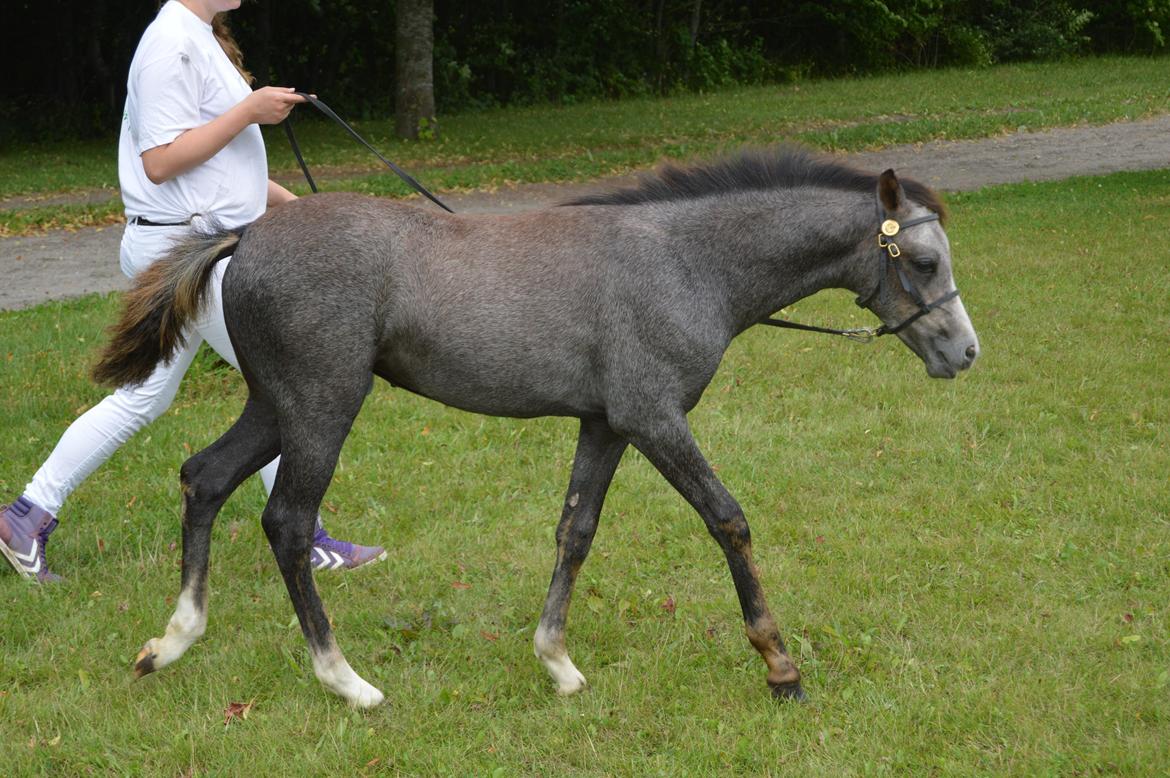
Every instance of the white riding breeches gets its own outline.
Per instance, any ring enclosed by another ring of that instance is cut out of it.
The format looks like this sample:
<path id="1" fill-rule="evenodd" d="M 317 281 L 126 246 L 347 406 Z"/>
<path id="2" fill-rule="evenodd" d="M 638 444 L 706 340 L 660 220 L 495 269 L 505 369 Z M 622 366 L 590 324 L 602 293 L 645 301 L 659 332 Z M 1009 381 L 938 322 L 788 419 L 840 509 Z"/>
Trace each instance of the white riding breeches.
<path id="1" fill-rule="evenodd" d="M 230 260 L 223 260 L 216 265 L 211 279 L 205 308 L 186 333 L 186 345 L 177 351 L 168 362 L 159 364 L 142 385 L 119 388 L 73 422 L 24 491 L 24 496 L 56 517 L 69 495 L 135 433 L 163 414 L 172 403 L 183 376 L 204 339 L 225 360 L 238 369 L 239 364 L 229 339 L 224 321 L 221 290 L 223 275 Z M 120 258 L 122 271 L 131 278 L 164 254 L 176 237 L 180 237 L 191 228 L 127 225 L 121 244 Z M 264 467 L 260 473 L 266 489 L 270 494 L 279 458 Z"/>

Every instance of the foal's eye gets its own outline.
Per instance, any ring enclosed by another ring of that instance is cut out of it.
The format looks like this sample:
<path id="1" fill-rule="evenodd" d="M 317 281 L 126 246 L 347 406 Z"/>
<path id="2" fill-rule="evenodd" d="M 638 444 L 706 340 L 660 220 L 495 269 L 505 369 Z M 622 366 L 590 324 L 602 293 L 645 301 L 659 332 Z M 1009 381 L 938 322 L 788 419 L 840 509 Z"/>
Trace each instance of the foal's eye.
<path id="1" fill-rule="evenodd" d="M 919 257 L 911 260 L 911 263 L 916 270 L 925 274 L 932 274 L 937 270 L 938 264 L 938 260 L 932 257 Z"/>

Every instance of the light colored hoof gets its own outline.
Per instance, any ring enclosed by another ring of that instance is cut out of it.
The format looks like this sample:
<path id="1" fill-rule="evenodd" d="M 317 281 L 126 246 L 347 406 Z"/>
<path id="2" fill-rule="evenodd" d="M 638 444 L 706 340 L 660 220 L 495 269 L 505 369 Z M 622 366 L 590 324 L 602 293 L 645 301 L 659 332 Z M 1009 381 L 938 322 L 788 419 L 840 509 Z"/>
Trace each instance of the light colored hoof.
<path id="1" fill-rule="evenodd" d="M 349 702 L 352 707 L 359 709 L 365 709 L 372 708 L 379 705 L 384 702 L 385 697 L 381 691 L 369 684 L 362 681 L 363 688 L 359 689 L 355 697 L 349 699 Z"/>
<path id="2" fill-rule="evenodd" d="M 534 637 L 534 653 L 543 664 L 557 686 L 557 692 L 561 695 L 571 695 L 581 690 L 587 685 L 585 677 L 575 666 L 564 647 L 563 637 L 559 634 L 550 634 L 543 626 L 539 626 Z"/>
<path id="3" fill-rule="evenodd" d="M 574 667 L 572 667 L 572 673 L 570 677 L 558 679 L 557 693 L 562 696 L 566 696 L 574 694 L 582 690 L 587 686 L 587 682 L 584 676 Z"/>
<path id="4" fill-rule="evenodd" d="M 350 677 L 346 678 L 340 683 L 333 682 L 325 684 L 326 688 L 330 691 L 346 700 L 350 706 L 359 709 L 372 708 L 382 703 L 385 698 L 381 691 L 368 683 L 351 671 Z"/>
<path id="5" fill-rule="evenodd" d="M 587 683 L 585 677 L 575 666 L 566 652 L 552 657 L 538 655 L 552 678 L 557 685 L 557 694 L 562 695 L 571 695 L 586 687 Z"/>
<path id="6" fill-rule="evenodd" d="M 371 708 L 384 702 L 384 694 L 355 673 L 335 645 L 329 650 L 314 657 L 314 670 L 318 679 L 326 689 L 343 698 L 354 708 Z"/>
<path id="7" fill-rule="evenodd" d="M 185 589 L 180 595 L 176 609 L 169 622 L 163 637 L 148 640 L 135 659 L 134 671 L 136 676 L 140 677 L 160 669 L 179 659 L 205 632 L 207 620 L 205 610 L 196 607 L 193 595 Z"/>

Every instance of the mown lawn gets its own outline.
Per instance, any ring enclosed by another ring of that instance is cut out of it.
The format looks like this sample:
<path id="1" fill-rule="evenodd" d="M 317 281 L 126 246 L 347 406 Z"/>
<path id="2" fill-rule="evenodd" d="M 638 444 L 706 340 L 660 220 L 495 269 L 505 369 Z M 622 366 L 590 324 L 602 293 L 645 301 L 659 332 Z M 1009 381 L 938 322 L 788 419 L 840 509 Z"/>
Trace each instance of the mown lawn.
<path id="1" fill-rule="evenodd" d="M 985 137 L 1018 130 L 1141 118 L 1170 111 L 1165 58 L 1099 58 L 1067 62 L 1001 66 L 976 70 L 956 69 L 739 89 L 709 94 L 472 112 L 441 117 L 442 139 L 434 143 L 407 143 L 393 139 L 393 120 L 353 121 L 360 131 L 388 156 L 435 190 L 491 189 L 514 182 L 585 180 L 648 166 L 664 156 L 684 159 L 746 144 L 762 145 L 796 139 L 817 148 L 853 150 L 929 140 Z M 0 235 L 116 221 L 120 211 L 116 202 L 111 205 L 37 205 L 37 197 L 77 189 L 116 188 L 116 141 L 103 140 L 0 149 L 0 198 L 19 196 L 32 199 L 17 210 L 0 211 Z M 310 107 L 301 107 L 297 114 L 298 138 L 324 187 L 400 197 L 411 191 L 339 128 L 316 117 Z M 296 166 L 281 129 L 266 128 L 270 167 L 276 175 L 294 173 Z M 293 174 L 295 191 L 308 191 Z"/>
<path id="2" fill-rule="evenodd" d="M 582 572 L 569 625 L 570 650 L 591 684 L 582 695 L 560 699 L 530 649 L 554 555 L 553 533 L 576 433 L 572 420 L 503 421 L 453 411 L 381 385 L 370 397 L 344 452 L 324 513 L 338 535 L 385 543 L 392 557 L 376 569 L 318 580 L 350 663 L 387 693 L 387 706 L 357 713 L 320 690 L 258 522 L 263 490 L 251 482 L 228 504 L 215 529 L 210 630 L 179 664 L 138 682 L 129 667 L 140 644 L 163 629 L 178 586 L 177 466 L 231 423 L 243 400 L 241 380 L 209 359 L 199 361 L 171 412 L 130 444 L 72 498 L 50 547 L 52 563 L 69 581 L 41 590 L 0 574 L 0 764 L 5 775 L 173 774 L 693 775 L 735 771 L 755 775 L 1163 775 L 1170 770 L 1170 558 L 1170 413 L 1165 364 L 1169 338 L 1170 171 L 995 188 L 950 198 L 957 278 L 985 351 L 976 368 L 953 383 L 928 380 L 918 360 L 890 338 L 868 348 L 816 335 L 751 330 L 735 343 L 692 420 L 698 439 L 747 512 L 772 609 L 804 672 L 810 705 L 777 705 L 768 698 L 762 663 L 744 638 L 729 574 L 698 518 L 638 454 L 629 453 L 614 483 L 591 558 Z M 84 372 L 117 301 L 91 297 L 0 315 L 0 415 L 5 433 L 0 493 L 13 497 L 74 414 L 101 397 Z M 828 293 L 796 306 L 795 317 L 810 322 L 869 323 L 844 293 Z M 224 709 L 232 702 L 255 703 L 248 718 L 224 725 Z"/>

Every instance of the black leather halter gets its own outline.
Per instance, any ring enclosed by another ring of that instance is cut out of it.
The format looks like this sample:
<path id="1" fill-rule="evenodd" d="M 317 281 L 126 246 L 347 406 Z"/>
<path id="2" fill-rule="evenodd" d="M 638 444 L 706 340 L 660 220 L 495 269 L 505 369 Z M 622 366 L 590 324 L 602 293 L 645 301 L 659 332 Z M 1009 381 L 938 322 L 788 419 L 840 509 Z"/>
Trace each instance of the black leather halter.
<path id="1" fill-rule="evenodd" d="M 959 295 L 957 288 L 928 304 L 906 272 L 900 261 L 901 251 L 893 239 L 905 228 L 940 219 L 937 213 L 932 213 L 901 223 L 888 217 L 880 202 L 877 208 L 880 225 L 877 240 L 882 256 L 882 264 L 878 282 L 870 293 L 863 297 L 859 295 L 855 302 L 858 306 L 864 308 L 885 290 L 890 265 L 893 265 L 902 287 L 919 308 L 916 312 L 895 326 L 882 325 L 876 328 L 861 328 L 844 330 L 820 327 L 769 317 L 758 322 L 772 326 L 838 335 L 860 342 L 869 342 L 877 337 L 897 333 Z"/>

